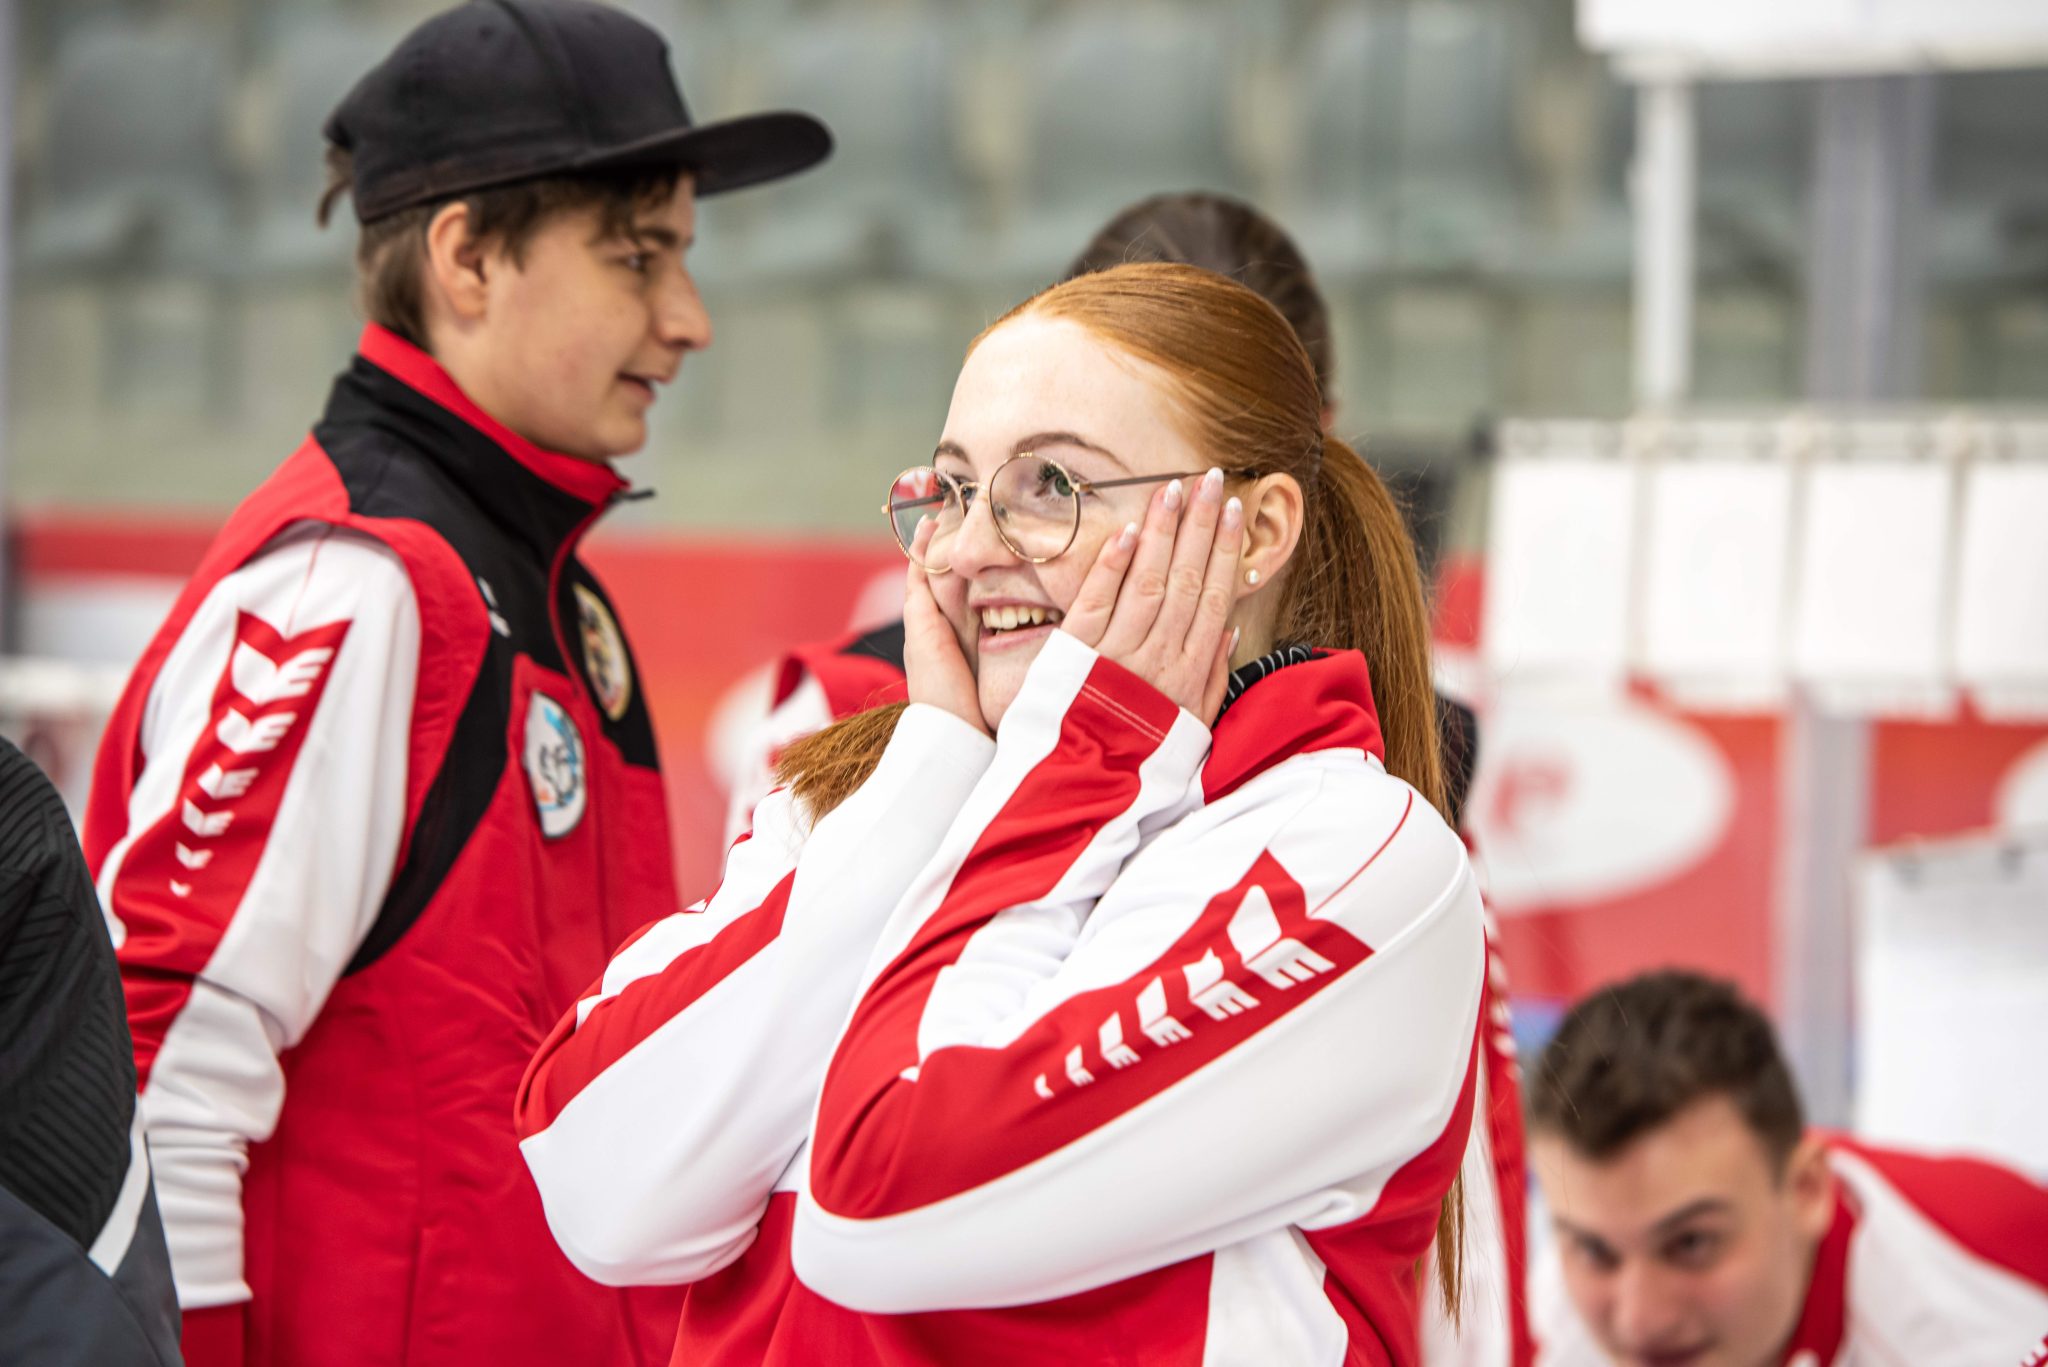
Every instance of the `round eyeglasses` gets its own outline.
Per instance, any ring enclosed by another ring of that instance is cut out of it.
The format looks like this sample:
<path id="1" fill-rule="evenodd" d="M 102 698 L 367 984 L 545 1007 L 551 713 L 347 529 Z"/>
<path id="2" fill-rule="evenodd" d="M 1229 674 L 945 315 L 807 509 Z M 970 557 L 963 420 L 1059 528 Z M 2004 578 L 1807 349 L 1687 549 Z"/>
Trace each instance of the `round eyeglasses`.
<path id="1" fill-rule="evenodd" d="M 1200 477 L 1203 471 L 1174 472 L 1097 481 L 1079 479 L 1057 462 L 1029 451 L 1009 458 L 985 483 L 994 528 L 1006 548 L 1033 565 L 1049 562 L 1070 548 L 1079 533 L 1083 496 L 1108 489 Z M 893 482 L 885 508 L 898 544 L 913 562 L 932 575 L 949 571 L 952 544 L 985 486 L 926 465 L 904 470 Z M 917 549 L 919 528 L 928 521 L 934 525 L 922 550 Z M 1233 477 L 1250 478 L 1254 471 L 1228 471 Z"/>

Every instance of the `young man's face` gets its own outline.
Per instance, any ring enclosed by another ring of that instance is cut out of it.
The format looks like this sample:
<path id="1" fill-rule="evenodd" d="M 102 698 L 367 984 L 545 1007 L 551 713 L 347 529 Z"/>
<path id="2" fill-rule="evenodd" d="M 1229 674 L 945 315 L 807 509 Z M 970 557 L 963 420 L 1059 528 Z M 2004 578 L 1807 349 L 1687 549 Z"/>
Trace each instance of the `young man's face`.
<path id="1" fill-rule="evenodd" d="M 1619 1367 L 1766 1367 L 1773 1364 L 1798 1323 L 1818 1244 L 1832 1216 L 1833 1192 L 1823 1153 L 1813 1138 L 1802 1142 L 1779 1173 L 1764 1144 L 1729 1099 L 1703 1098 L 1605 1161 L 1588 1159 L 1557 1135 L 1538 1133 L 1531 1140 L 1531 1159 L 1555 1226 L 1567 1291 L 1585 1327 Z"/>
<path id="2" fill-rule="evenodd" d="M 604 237 L 597 208 L 559 215 L 532 234 L 518 264 L 499 246 L 488 250 L 484 259 L 487 300 L 463 383 L 473 399 L 512 430 L 543 448 L 598 461 L 639 450 L 647 438 L 647 415 L 661 386 L 674 378 L 686 352 L 706 347 L 711 339 L 710 321 L 684 259 L 694 237 L 694 192 L 686 176 L 666 200 L 642 206 L 633 216 L 631 237 Z"/>

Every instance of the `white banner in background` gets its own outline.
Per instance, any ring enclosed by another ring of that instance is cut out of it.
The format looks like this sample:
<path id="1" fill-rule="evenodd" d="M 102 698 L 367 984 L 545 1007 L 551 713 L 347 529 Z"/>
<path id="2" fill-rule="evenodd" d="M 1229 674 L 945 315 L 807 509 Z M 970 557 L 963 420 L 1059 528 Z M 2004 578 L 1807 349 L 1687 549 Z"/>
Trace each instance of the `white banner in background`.
<path id="1" fill-rule="evenodd" d="M 1497 680 L 1586 679 L 1620 681 L 1627 669 L 1631 563 L 1637 477 L 1634 466 L 1622 460 L 1548 456 L 1502 460 L 1494 480 L 1482 641 L 1487 662 Z"/>
<path id="2" fill-rule="evenodd" d="M 2048 7 L 2039 0 L 1715 0 L 1711 3 L 1685 3 L 1681 0 L 1578 0 L 1579 34 L 1589 49 L 1625 56 L 1640 54 L 1668 57 L 1742 74 L 1822 74 L 1826 72 L 1918 68 L 1928 65 L 2017 65 L 2038 63 L 2048 51 Z"/>
<path id="3" fill-rule="evenodd" d="M 1859 875 L 1857 1008 L 1859 1073 L 1855 1129 L 1864 1139 L 1926 1149 L 1978 1151 L 2010 1160 L 2048 1177 L 2048 1086 L 2044 1086 L 2040 1044 L 2048 1035 L 2048 832 L 2032 838 L 2000 835 L 1881 852 L 1867 856 Z"/>
<path id="4" fill-rule="evenodd" d="M 1905 712 L 1937 708 L 1943 703 L 1954 475 L 1946 463 L 1921 460 L 1877 463 L 1818 462 L 1808 472 L 1794 615 L 1791 668 L 1824 699 L 1844 709 Z"/>
<path id="5" fill-rule="evenodd" d="M 1979 461 L 1969 473 L 1958 551 L 1958 579 L 1955 603 L 1955 660 L 1957 675 L 1988 715 L 2031 719 L 2048 716 L 2048 464 Z"/>
<path id="6" fill-rule="evenodd" d="M 1784 460 L 1666 460 L 1652 470 L 1643 545 L 1644 575 L 1642 663 L 1647 674 L 1697 690 L 1714 688 L 1768 702 L 1781 693 L 1785 680 L 1785 634 L 1794 468 Z"/>

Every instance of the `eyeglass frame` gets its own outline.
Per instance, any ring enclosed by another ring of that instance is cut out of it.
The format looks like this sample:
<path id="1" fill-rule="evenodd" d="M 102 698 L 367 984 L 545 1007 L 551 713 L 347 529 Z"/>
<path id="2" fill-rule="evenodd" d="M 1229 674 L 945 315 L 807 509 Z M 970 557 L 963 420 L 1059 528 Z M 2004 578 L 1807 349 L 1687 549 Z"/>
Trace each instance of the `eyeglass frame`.
<path id="1" fill-rule="evenodd" d="M 1004 546 L 1025 562 L 1035 565 L 1047 564 L 1068 552 L 1078 537 L 1082 495 L 1098 491 L 1180 479 L 1200 478 L 1207 471 L 1186 471 L 1097 481 L 1080 479 L 1058 461 L 1031 451 L 1021 451 L 1004 460 L 986 481 L 965 481 L 933 465 L 907 467 L 892 480 L 892 488 L 914 470 L 930 470 L 938 479 L 960 489 L 990 485 L 1011 465 L 1020 460 L 1035 459 L 1061 473 L 1073 491 L 1070 498 L 1074 511 L 1067 540 L 1059 550 L 1044 556 L 1031 556 L 1016 545 L 991 510 L 991 523 Z M 884 503 L 880 510 L 890 520 L 892 535 L 909 561 L 930 576 L 951 572 L 951 565 L 935 570 L 918 561 L 896 525 L 894 499 Z M 1258 478 L 1259 471 L 1247 468 L 1224 471 L 1227 478 Z M 962 492 L 962 529 L 972 510 Z"/>

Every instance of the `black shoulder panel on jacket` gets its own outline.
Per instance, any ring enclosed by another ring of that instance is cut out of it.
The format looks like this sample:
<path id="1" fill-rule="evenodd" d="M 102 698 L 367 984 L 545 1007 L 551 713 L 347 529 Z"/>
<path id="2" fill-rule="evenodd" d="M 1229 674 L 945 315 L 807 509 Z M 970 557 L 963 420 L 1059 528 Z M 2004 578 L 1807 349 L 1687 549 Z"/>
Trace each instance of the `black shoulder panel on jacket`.
<path id="1" fill-rule="evenodd" d="M 423 798 L 404 861 L 395 874 L 373 924 L 344 971 L 344 976 L 366 969 L 389 951 L 421 916 L 484 819 L 508 761 L 506 745 L 509 654 L 494 640 L 451 735 L 443 761 Z"/>
<path id="2" fill-rule="evenodd" d="M 842 650 L 841 654 L 866 656 L 888 663 L 900 672 L 904 670 L 905 640 L 905 626 L 901 618 L 864 634 Z"/>

